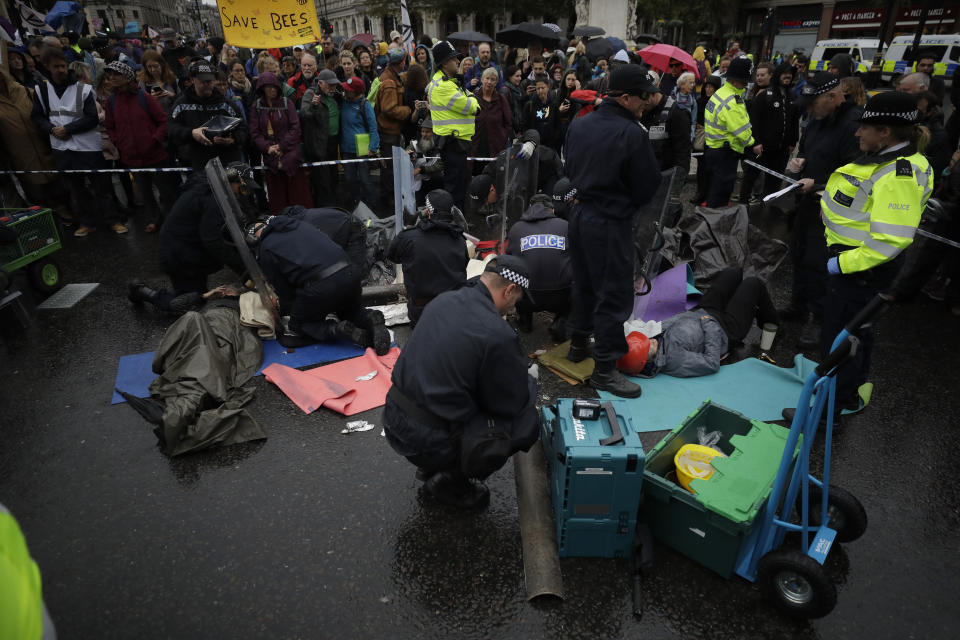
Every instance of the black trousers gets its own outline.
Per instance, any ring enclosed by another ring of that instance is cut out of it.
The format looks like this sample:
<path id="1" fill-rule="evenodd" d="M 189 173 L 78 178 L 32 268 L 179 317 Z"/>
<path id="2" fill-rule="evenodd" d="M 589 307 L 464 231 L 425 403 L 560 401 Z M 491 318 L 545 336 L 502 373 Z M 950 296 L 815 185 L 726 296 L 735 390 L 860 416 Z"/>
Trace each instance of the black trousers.
<path id="1" fill-rule="evenodd" d="M 468 176 L 467 162 L 469 143 L 459 140 L 452 136 L 448 136 L 445 141 L 440 153 L 444 168 L 444 189 L 450 193 L 456 206 L 464 211 L 464 201 Z"/>
<path id="2" fill-rule="evenodd" d="M 592 211 L 581 205 L 574 205 L 569 222 L 569 239 L 573 271 L 572 306 L 569 324 L 575 334 L 595 334 L 594 358 L 601 370 L 612 365 L 628 351 L 622 325 L 632 313 L 634 300 L 633 270 L 635 253 L 632 224 L 632 220 L 611 218 Z"/>
<path id="3" fill-rule="evenodd" d="M 531 303 L 525 296 L 517 304 L 517 311 L 520 316 L 531 316 L 533 312 L 542 311 L 552 312 L 561 318 L 569 315 L 571 307 L 571 287 L 558 290 L 531 290 L 530 293 L 535 302 Z"/>
<path id="4" fill-rule="evenodd" d="M 389 160 L 380 166 L 379 199 L 384 207 L 388 207 L 391 212 L 393 211 L 394 194 L 393 163 Z M 403 147 L 403 136 L 399 134 L 380 134 L 380 155 L 384 158 L 392 158 L 392 147 Z"/>
<path id="5" fill-rule="evenodd" d="M 310 179 L 313 192 L 314 203 L 319 207 L 337 205 L 338 165 L 330 165 L 310 168 Z M 328 139 L 326 152 L 324 160 L 331 161 L 338 159 L 338 141 L 336 136 Z"/>
<path id="6" fill-rule="evenodd" d="M 737 176 L 737 168 L 740 156 L 729 147 L 716 149 L 708 147 L 704 152 L 703 160 L 706 165 L 709 177 L 709 186 L 707 194 L 706 207 L 711 208 L 723 208 L 728 206 L 735 184 Z"/>
<path id="7" fill-rule="evenodd" d="M 341 320 L 345 320 L 362 325 L 367 318 L 367 310 L 363 307 L 361 298 L 362 290 L 361 285 L 362 277 L 359 269 L 352 264 L 320 281 L 297 288 L 295 297 L 290 306 L 290 326 L 293 330 L 310 336 L 320 341 L 331 340 L 338 337 L 335 331 L 337 320 L 326 318 L 330 314 L 335 314 Z"/>
<path id="8" fill-rule="evenodd" d="M 756 277 L 743 278 L 742 271 L 739 267 L 722 270 L 713 281 L 709 290 L 700 301 L 699 307 L 715 318 L 724 330 L 730 342 L 742 342 L 751 329 L 754 319 L 761 328 L 765 322 L 777 324 L 779 320 L 777 312 L 764 283 Z"/>
<path id="9" fill-rule="evenodd" d="M 793 227 L 790 242 L 791 258 L 794 264 L 793 277 L 792 303 L 799 308 L 805 307 L 817 317 L 822 316 L 823 300 L 826 289 L 826 281 L 827 277 L 826 264 L 828 258 L 823 224 L 820 217 L 820 204 L 817 196 L 806 196 L 801 199 L 793 219 Z"/>
<path id="10" fill-rule="evenodd" d="M 751 154 L 750 160 L 774 171 L 783 173 L 789 158 L 789 149 L 779 150 L 764 150 L 759 159 Z M 740 199 L 745 201 L 749 199 L 756 183 L 761 174 L 760 170 L 744 162 L 740 194 Z M 767 195 L 781 189 L 782 179 L 767 173 L 763 173 L 763 194 Z"/>

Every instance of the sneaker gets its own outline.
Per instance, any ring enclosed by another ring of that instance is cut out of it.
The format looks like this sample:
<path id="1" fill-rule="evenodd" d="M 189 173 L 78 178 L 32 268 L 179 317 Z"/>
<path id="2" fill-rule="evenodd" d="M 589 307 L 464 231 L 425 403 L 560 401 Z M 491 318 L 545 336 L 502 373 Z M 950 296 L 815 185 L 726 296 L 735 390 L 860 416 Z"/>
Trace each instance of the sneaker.
<path id="1" fill-rule="evenodd" d="M 118 234 L 123 234 L 128 233 L 129 229 L 121 222 L 118 222 L 111 225 L 111 230 Z"/>
<path id="2" fill-rule="evenodd" d="M 457 471 L 440 471 L 429 477 L 424 483 L 423 487 L 426 494 L 439 503 L 462 510 L 473 510 L 485 508 L 489 503 L 489 489 L 484 485 L 470 481 Z"/>
<path id="3" fill-rule="evenodd" d="M 642 396 L 642 391 L 641 386 L 627 379 L 620 371 L 614 367 L 607 371 L 599 371 L 596 368 L 590 379 L 590 386 L 597 390 L 607 391 L 615 395 L 626 398 L 634 398 Z"/>
<path id="4" fill-rule="evenodd" d="M 73 233 L 74 237 L 85 237 L 96 230 L 97 228 L 85 225 L 80 225 Z"/>

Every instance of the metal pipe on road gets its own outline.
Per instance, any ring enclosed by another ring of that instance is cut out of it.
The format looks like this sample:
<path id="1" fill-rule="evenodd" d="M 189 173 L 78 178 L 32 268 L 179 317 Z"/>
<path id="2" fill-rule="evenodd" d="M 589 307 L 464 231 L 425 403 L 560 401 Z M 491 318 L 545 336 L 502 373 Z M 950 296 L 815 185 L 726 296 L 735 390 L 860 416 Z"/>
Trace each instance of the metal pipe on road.
<path id="1" fill-rule="evenodd" d="M 543 596 L 552 596 L 563 599 L 563 585 L 554 526 L 548 477 L 541 442 L 537 441 L 527 453 L 519 452 L 513 456 L 522 543 L 525 587 L 528 601 Z"/>

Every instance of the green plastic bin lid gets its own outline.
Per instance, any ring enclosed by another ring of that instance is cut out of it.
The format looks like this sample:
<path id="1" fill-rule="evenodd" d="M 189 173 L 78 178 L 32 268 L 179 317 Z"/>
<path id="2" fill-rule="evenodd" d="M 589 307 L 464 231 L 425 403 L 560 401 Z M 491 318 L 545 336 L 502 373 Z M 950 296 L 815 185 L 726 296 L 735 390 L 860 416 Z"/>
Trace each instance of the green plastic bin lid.
<path id="1" fill-rule="evenodd" d="M 777 473 L 789 430 L 784 427 L 752 420 L 749 434 L 731 436 L 730 441 L 735 450 L 731 456 L 714 458 L 711 464 L 717 471 L 709 480 L 694 479 L 690 485 L 700 502 L 708 509 L 736 523 L 751 523 L 771 490 Z"/>

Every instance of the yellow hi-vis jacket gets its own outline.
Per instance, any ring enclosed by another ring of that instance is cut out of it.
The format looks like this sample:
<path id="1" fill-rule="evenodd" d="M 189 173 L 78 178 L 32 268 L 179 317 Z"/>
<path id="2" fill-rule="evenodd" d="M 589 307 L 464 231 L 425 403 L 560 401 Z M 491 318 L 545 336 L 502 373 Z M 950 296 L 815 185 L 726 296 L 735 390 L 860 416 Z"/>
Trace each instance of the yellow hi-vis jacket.
<path id="1" fill-rule="evenodd" d="M 460 139 L 468 141 L 472 139 L 475 131 L 475 115 L 479 107 L 479 103 L 475 96 L 465 91 L 451 78 L 445 77 L 442 71 L 437 71 L 428 85 L 426 90 L 430 106 L 430 114 L 433 125 L 433 131 L 435 135 L 444 136 L 452 135 Z"/>
<path id="2" fill-rule="evenodd" d="M 933 189 L 932 169 L 924 156 L 915 152 L 911 155 L 893 156 L 884 162 L 864 164 L 852 163 L 842 166 L 831 175 L 821 198 L 821 208 L 827 246 L 839 245 L 853 247 L 840 253 L 838 259 L 840 270 L 844 273 L 865 271 L 893 259 L 912 243 L 924 207 Z"/>
<path id="3" fill-rule="evenodd" d="M 725 82 L 711 97 L 705 107 L 704 118 L 705 140 L 706 145 L 711 148 L 721 148 L 727 143 L 736 153 L 743 153 L 745 148 L 754 146 L 754 142 L 751 125 L 743 97 L 744 89 L 738 89 L 729 82 Z"/>
<path id="4" fill-rule="evenodd" d="M 0 639 L 38 640 L 43 636 L 44 630 L 43 602 L 39 569 L 31 557 L 19 526 L 13 516 L 0 504 Z"/>

